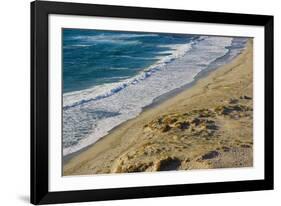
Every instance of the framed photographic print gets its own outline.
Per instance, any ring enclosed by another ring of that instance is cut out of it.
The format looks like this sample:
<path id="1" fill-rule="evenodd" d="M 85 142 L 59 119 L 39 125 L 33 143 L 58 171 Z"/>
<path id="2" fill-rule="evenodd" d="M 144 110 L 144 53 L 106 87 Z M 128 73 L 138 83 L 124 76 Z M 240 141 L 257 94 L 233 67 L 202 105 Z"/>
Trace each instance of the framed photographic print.
<path id="1" fill-rule="evenodd" d="M 273 189 L 273 16 L 162 9 L 55 2 L 36 1 L 31 3 L 31 203 L 36 204 L 59 203 L 184 195 L 218 193 Z"/>

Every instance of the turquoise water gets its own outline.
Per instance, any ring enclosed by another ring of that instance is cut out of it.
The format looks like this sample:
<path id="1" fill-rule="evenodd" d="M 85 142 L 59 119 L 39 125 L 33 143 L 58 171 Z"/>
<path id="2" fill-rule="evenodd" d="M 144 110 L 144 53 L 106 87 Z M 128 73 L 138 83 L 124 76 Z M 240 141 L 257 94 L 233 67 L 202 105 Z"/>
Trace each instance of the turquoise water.
<path id="1" fill-rule="evenodd" d="M 64 81 L 63 88 L 64 93 L 74 91 L 85 89 L 93 86 L 120 81 L 132 77 L 145 68 L 153 64 L 164 56 L 167 56 L 171 54 L 172 50 L 170 46 L 176 44 L 185 44 L 199 37 L 198 36 L 190 35 L 163 34 L 145 33 L 117 32 L 93 30 L 67 29 L 63 29 L 63 75 Z"/>
<path id="2" fill-rule="evenodd" d="M 115 127 L 126 121 L 139 115 L 144 107 L 148 106 L 158 97 L 192 82 L 198 73 L 205 70 L 218 67 L 230 61 L 244 49 L 247 38 L 198 35 L 150 33 L 70 29 L 63 29 L 63 43 L 63 155 L 67 155 L 94 143 Z"/>

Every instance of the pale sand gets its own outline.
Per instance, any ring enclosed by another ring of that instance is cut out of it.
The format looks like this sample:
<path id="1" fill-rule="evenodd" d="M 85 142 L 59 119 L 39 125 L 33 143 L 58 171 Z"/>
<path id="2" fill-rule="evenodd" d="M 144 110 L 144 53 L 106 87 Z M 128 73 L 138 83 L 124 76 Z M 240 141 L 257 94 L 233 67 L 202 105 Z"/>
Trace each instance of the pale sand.
<path id="1" fill-rule="evenodd" d="M 252 149 L 253 145 L 252 130 L 252 97 L 253 81 L 252 77 L 253 59 L 252 40 L 249 40 L 246 49 L 230 63 L 217 69 L 198 81 L 190 88 L 154 107 L 143 112 L 137 117 L 122 124 L 86 150 L 71 159 L 63 168 L 64 175 L 79 175 L 118 172 L 129 172 L 192 169 L 236 167 L 248 167 L 253 165 Z"/>

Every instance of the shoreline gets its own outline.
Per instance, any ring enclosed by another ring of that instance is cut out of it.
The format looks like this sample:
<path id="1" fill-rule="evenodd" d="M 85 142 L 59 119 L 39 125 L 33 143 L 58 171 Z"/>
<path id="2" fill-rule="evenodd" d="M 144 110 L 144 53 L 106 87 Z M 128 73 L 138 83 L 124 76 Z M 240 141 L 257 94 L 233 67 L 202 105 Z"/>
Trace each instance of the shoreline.
<path id="1" fill-rule="evenodd" d="M 95 142 L 77 151 L 67 155 L 63 156 L 62 161 L 64 166 L 66 164 L 74 157 L 85 151 L 98 142 L 116 130 L 120 127 L 127 122 L 137 118 L 140 114 L 144 112 L 154 108 L 168 100 L 176 96 L 182 92 L 188 89 L 189 89 L 196 84 L 196 82 L 202 78 L 206 77 L 207 75 L 213 71 L 214 71 L 219 68 L 219 67 L 208 70 L 204 71 L 204 70 L 200 72 L 195 76 L 193 81 L 171 91 L 163 94 L 158 97 L 155 99 L 154 99 L 152 103 L 142 108 L 142 112 L 137 116 L 131 119 L 125 121 L 119 125 L 111 129 L 108 133 L 108 134 L 102 137 Z"/>
<path id="2" fill-rule="evenodd" d="M 125 121 L 119 125 L 111 129 L 108 133 L 108 134 L 102 137 L 95 142 L 77 151 L 67 155 L 63 156 L 63 161 L 62 159 L 63 165 L 64 165 L 68 163 L 71 159 L 77 155 L 78 155 L 92 146 L 105 137 L 113 132 L 120 127 L 125 123 L 136 118 L 142 113 L 145 111 L 152 109 L 163 103 L 171 98 L 175 97 L 176 96 L 182 92 L 188 89 L 189 89 L 196 84 L 196 82 L 205 77 L 213 71 L 214 71 L 220 67 L 216 67 L 211 69 L 206 69 L 202 71 L 201 71 L 197 74 L 195 76 L 193 81 L 171 91 L 163 94 L 158 97 L 155 99 L 154 99 L 152 103 L 142 108 L 142 112 L 137 116 L 131 119 Z"/>
<path id="3" fill-rule="evenodd" d="M 119 156 L 130 148 L 134 146 L 135 142 L 131 140 L 126 143 L 124 141 L 125 137 L 122 137 L 122 134 L 131 128 L 136 127 L 139 132 L 140 128 L 134 126 L 145 119 L 149 119 L 156 118 L 159 114 L 168 112 L 162 108 L 166 108 L 174 104 L 179 104 L 180 102 L 185 100 L 186 93 L 193 93 L 205 82 L 218 75 L 219 71 L 225 70 L 233 64 L 238 61 L 245 56 L 246 51 L 252 50 L 249 46 L 249 44 L 253 44 L 249 41 L 245 50 L 225 65 L 210 69 L 206 71 L 202 71 L 198 73 L 195 77 L 193 81 L 182 87 L 175 90 L 179 91 L 173 91 L 170 95 L 167 93 L 158 99 L 148 106 L 143 108 L 143 110 L 140 115 L 121 124 L 111 130 L 108 135 L 104 136 L 96 142 L 78 151 L 64 157 L 63 158 L 63 165 L 64 175 L 75 174 L 79 171 L 78 174 L 88 174 L 88 172 L 82 168 L 86 165 L 91 165 L 92 160 L 98 158 L 109 149 L 116 148 L 115 146 L 119 144 L 124 146 L 122 149 L 118 150 L 117 155 L 113 154 L 107 154 L 107 156 Z"/>
<path id="4" fill-rule="evenodd" d="M 85 151 L 102 139 L 113 132 L 120 127 L 125 123 L 136 118 L 142 113 L 147 110 L 152 109 L 163 103 L 171 98 L 172 98 L 178 95 L 184 91 L 189 89 L 192 87 L 201 79 L 206 77 L 211 73 L 216 70 L 220 68 L 222 66 L 214 67 L 213 68 L 213 63 L 217 61 L 213 61 L 209 66 L 211 68 L 207 68 L 197 73 L 192 81 L 178 88 L 172 90 L 166 93 L 165 93 L 154 99 L 152 103 L 142 108 L 142 109 L 141 113 L 137 116 L 131 119 L 127 120 L 113 128 L 108 132 L 108 134 L 102 137 L 95 142 L 77 151 L 62 157 L 62 165 L 66 164 L 74 157 Z M 238 54 L 238 55 L 230 60 L 227 60 L 225 64 L 227 64 L 241 54 Z M 219 58 L 223 58 L 228 55 L 229 51 L 223 56 Z"/>

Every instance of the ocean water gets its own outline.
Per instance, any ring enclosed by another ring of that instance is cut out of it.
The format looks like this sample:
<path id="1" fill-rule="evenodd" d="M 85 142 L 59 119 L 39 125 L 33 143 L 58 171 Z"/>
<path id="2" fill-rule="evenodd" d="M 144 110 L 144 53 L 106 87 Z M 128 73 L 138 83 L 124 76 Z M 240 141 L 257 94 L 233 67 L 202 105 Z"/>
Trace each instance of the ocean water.
<path id="1" fill-rule="evenodd" d="M 168 92 L 192 82 L 197 74 L 206 69 L 215 68 L 230 61 L 244 49 L 247 38 L 239 37 L 224 37 L 180 34 L 147 33 L 70 29 L 63 29 L 63 40 L 63 155 L 67 155 L 88 146 L 107 134 L 110 130 L 124 122 L 135 117 L 141 113 L 142 109 L 152 103 L 154 99 Z"/>

